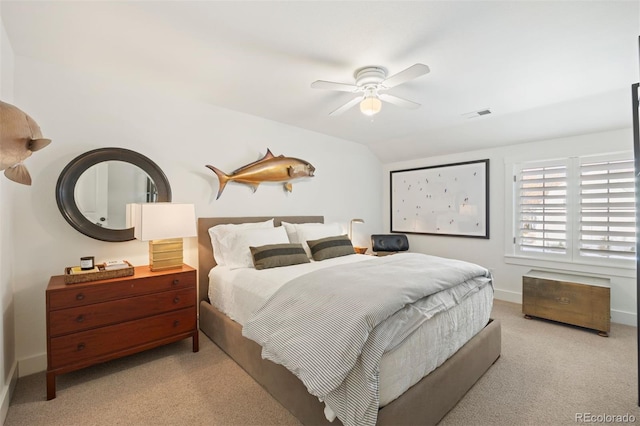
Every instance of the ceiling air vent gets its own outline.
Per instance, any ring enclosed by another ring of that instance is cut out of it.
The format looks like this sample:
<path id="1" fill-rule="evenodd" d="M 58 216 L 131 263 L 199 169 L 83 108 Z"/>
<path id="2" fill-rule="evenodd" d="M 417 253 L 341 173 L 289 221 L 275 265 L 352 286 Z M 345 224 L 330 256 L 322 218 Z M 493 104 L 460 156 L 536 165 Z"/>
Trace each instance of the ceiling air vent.
<path id="1" fill-rule="evenodd" d="M 480 110 L 462 114 L 463 117 L 468 118 L 474 118 L 491 114 L 492 113 L 490 109 L 486 108 Z"/>

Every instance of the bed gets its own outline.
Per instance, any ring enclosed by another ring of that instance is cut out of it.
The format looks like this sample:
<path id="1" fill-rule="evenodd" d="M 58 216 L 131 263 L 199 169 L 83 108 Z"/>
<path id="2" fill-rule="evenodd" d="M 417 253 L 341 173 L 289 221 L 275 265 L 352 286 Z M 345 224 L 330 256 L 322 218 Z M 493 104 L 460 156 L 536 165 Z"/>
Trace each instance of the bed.
<path id="1" fill-rule="evenodd" d="M 260 345 L 242 335 L 242 325 L 219 310 L 209 300 L 209 274 L 216 263 L 208 230 L 215 225 L 226 224 L 254 223 L 268 220 L 273 217 L 234 217 L 230 218 L 198 218 L 199 293 L 200 307 L 199 322 L 201 330 L 272 395 L 277 400 L 305 425 L 340 425 L 339 418 L 330 423 L 325 414 L 325 404 L 309 393 L 303 383 L 283 366 L 262 358 Z M 384 404 L 377 413 L 377 425 L 419 424 L 429 425 L 438 423 L 500 356 L 501 338 L 499 321 L 490 319 L 473 337 L 435 369 L 397 396 Z M 282 221 L 295 224 L 323 222 L 323 216 L 298 216 L 294 217 L 274 217 L 274 225 L 279 226 Z M 383 370 L 381 366 L 381 397 L 384 392 Z"/>

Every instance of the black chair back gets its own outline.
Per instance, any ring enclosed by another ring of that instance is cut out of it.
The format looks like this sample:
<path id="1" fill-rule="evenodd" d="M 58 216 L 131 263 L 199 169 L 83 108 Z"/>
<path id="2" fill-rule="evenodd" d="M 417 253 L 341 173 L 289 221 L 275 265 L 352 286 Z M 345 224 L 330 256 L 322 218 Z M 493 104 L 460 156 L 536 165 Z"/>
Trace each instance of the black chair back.
<path id="1" fill-rule="evenodd" d="M 407 236 L 404 234 L 375 234 L 371 235 L 372 251 L 377 252 L 392 252 L 407 251 L 409 248 L 409 244 Z"/>

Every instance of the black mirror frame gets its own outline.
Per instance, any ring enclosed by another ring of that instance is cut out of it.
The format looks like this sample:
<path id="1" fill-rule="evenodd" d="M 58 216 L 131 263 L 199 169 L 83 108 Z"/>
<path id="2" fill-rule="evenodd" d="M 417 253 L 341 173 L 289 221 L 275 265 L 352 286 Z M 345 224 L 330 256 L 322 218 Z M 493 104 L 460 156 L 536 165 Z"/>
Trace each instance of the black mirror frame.
<path id="1" fill-rule="evenodd" d="M 75 185 L 82 174 L 90 167 L 101 162 L 113 160 L 125 162 L 135 165 L 147 173 L 156 185 L 158 202 L 171 202 L 171 189 L 168 179 L 158 165 L 143 155 L 129 149 L 108 147 L 92 150 L 80 155 L 70 162 L 62 171 L 58 179 L 56 187 L 56 199 L 58 207 L 66 221 L 74 228 L 85 235 L 98 240 L 112 242 L 121 242 L 134 240 L 134 228 L 122 229 L 112 229 L 104 228 L 89 221 L 79 210 L 75 198 Z"/>

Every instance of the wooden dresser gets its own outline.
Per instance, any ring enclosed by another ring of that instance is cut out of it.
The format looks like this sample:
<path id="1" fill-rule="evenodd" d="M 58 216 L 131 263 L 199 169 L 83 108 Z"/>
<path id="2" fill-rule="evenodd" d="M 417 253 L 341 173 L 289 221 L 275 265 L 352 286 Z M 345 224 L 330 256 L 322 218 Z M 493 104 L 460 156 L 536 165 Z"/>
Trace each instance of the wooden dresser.
<path id="1" fill-rule="evenodd" d="M 149 266 L 136 267 L 133 276 L 75 284 L 65 284 L 63 275 L 51 277 L 46 292 L 47 358 L 47 400 L 53 399 L 56 395 L 55 376 L 180 340 L 192 337 L 193 352 L 198 352 L 196 269 L 183 264 L 182 268 L 156 272 L 150 271 Z"/>
<path id="2" fill-rule="evenodd" d="M 523 299 L 522 310 L 526 317 L 538 317 L 592 329 L 599 331 L 600 336 L 608 336 L 610 329 L 610 287 L 608 279 L 569 274 L 532 270 L 523 276 Z"/>

